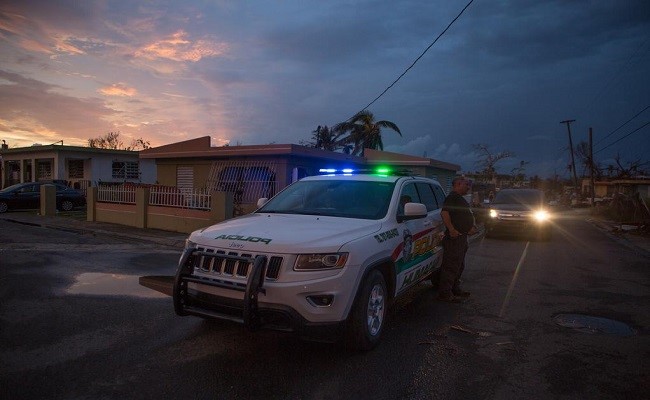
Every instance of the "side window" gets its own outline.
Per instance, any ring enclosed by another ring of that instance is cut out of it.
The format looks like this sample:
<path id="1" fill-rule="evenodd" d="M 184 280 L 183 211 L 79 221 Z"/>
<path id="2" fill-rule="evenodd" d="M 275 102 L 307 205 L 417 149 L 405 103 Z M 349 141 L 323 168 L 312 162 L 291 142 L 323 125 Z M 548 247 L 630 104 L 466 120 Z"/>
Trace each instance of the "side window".
<path id="1" fill-rule="evenodd" d="M 437 202 L 435 195 L 431 186 L 427 183 L 417 183 L 416 185 L 420 195 L 421 201 L 426 207 L 428 212 L 438 209 L 440 207 Z"/>
<path id="2" fill-rule="evenodd" d="M 404 204 L 410 202 L 414 202 L 418 203 L 421 202 L 418 192 L 414 183 L 407 183 L 402 189 L 400 196 L 399 206 L 398 210 L 398 214 L 404 214 Z"/>
<path id="3" fill-rule="evenodd" d="M 437 185 L 433 185 L 433 190 L 438 204 L 441 209 L 442 207 L 446 196 L 444 192 L 441 187 Z"/>
<path id="4" fill-rule="evenodd" d="M 26 186 L 21 189 L 20 190 L 21 193 L 35 193 L 40 191 L 40 186 L 36 185 L 29 185 L 27 186 Z"/>

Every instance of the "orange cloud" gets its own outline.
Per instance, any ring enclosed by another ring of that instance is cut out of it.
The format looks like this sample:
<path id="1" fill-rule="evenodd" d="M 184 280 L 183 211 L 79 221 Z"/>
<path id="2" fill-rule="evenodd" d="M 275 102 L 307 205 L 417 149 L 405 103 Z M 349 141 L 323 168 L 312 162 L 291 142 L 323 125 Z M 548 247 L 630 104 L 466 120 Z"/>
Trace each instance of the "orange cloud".
<path id="1" fill-rule="evenodd" d="M 224 43 L 216 43 L 212 41 L 203 39 L 192 42 L 186 39 L 187 33 L 181 30 L 166 38 L 146 46 L 135 53 L 136 57 L 140 57 L 150 60 L 165 59 L 175 61 L 184 61 L 199 62 L 202 58 L 215 57 L 222 55 L 228 50 L 228 46 Z"/>
<path id="2" fill-rule="evenodd" d="M 75 38 L 67 36 L 56 36 L 52 39 L 54 39 L 54 45 L 55 49 L 59 52 L 70 54 L 85 54 L 85 52 L 77 47 L 68 42 Z"/>
<path id="3" fill-rule="evenodd" d="M 116 83 L 109 86 L 103 87 L 97 91 L 107 96 L 124 96 L 131 97 L 136 95 L 137 91 L 135 88 L 129 87 L 123 83 Z"/>

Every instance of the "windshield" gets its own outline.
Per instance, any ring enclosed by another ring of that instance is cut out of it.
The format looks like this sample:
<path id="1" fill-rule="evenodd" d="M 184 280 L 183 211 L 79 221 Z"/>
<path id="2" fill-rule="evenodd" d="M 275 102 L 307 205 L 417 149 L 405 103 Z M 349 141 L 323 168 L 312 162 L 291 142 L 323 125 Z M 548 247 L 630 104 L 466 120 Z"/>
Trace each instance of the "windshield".
<path id="1" fill-rule="evenodd" d="M 502 191 L 498 192 L 492 204 L 511 204 L 534 205 L 539 205 L 543 203 L 543 194 L 541 191 L 531 190 L 511 190 L 507 191 Z"/>
<path id="2" fill-rule="evenodd" d="M 324 180 L 320 181 L 299 181 L 289 186 L 257 211 L 261 213 L 299 214 L 366 219 L 381 219 L 386 215 L 394 188 L 394 183 L 385 182 L 338 180 Z"/>

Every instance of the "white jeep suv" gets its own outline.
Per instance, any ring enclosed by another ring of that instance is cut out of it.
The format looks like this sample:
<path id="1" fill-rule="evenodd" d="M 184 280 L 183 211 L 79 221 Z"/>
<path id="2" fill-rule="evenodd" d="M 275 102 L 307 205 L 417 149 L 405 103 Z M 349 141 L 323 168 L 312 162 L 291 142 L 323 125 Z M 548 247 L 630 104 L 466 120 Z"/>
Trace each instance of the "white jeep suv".
<path id="1" fill-rule="evenodd" d="M 174 280 L 173 297 L 177 315 L 189 315 L 237 321 L 254 330 L 262 327 L 296 332 L 305 337 L 328 339 L 343 337 L 352 348 L 368 351 L 380 341 L 388 306 L 406 290 L 424 279 L 435 276 L 442 259 L 441 237 L 444 227 L 439 213 L 446 193 L 435 180 L 420 177 L 364 174 L 355 175 L 331 173 L 327 175 L 307 177 L 287 187 L 270 200 L 260 199 L 258 210 L 251 214 L 230 220 L 193 232 L 189 237 Z"/>

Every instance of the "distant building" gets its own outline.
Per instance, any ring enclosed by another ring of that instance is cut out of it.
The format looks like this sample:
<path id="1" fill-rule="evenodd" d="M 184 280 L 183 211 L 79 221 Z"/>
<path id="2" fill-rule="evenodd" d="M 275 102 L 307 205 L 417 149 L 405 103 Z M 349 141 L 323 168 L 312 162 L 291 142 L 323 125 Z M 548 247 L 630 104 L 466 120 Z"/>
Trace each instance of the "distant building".
<path id="1" fill-rule="evenodd" d="M 101 182 L 113 182 L 156 183 L 156 169 L 154 160 L 141 160 L 137 151 L 117 150 L 59 145 L 37 145 L 28 147 L 16 148 L 0 148 L 0 154 L 2 169 L 1 184 L 3 188 L 17 183 L 43 181 L 64 181 L 70 186 L 84 190 L 91 185 L 96 185 Z"/>

